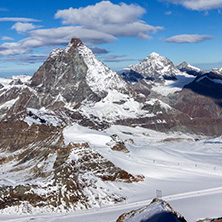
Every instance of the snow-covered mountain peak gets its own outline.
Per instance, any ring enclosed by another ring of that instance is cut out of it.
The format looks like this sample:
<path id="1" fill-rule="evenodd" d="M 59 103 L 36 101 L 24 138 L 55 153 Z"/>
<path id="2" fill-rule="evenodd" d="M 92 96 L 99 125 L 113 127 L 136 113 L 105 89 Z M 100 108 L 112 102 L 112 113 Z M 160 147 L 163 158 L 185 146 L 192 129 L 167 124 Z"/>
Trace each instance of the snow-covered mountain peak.
<path id="1" fill-rule="evenodd" d="M 153 57 L 159 57 L 161 56 L 157 53 L 155 52 L 153 52 L 148 56 Z"/>
<path id="2" fill-rule="evenodd" d="M 31 81 L 31 86 L 35 88 L 42 93 L 47 93 L 51 100 L 55 101 L 58 95 L 65 101 L 66 105 L 71 103 L 71 106 L 75 106 L 75 104 L 81 102 L 86 99 L 90 99 L 96 101 L 100 98 L 102 98 L 107 95 L 110 90 L 116 90 L 120 92 L 129 93 L 129 86 L 118 74 L 107 67 L 99 60 L 96 57 L 90 49 L 83 44 L 81 40 L 77 38 L 73 38 L 66 48 L 53 50 L 49 57 L 34 75 Z M 48 103 L 49 99 L 45 102 Z"/>
<path id="3" fill-rule="evenodd" d="M 201 75 L 205 73 L 204 71 L 196 67 L 191 65 L 186 62 L 182 62 L 181 64 L 176 67 L 182 72 L 186 72 L 188 74 L 192 75 L 197 76 Z"/>
<path id="4" fill-rule="evenodd" d="M 212 72 L 218 75 L 222 75 L 222 68 L 214 68 L 213 67 Z"/>
<path id="5" fill-rule="evenodd" d="M 69 52 L 71 49 L 75 51 L 79 49 L 78 48 L 81 46 L 83 46 L 83 45 L 82 41 L 78 38 L 72 38 L 72 39 L 65 49 L 58 48 L 53 50 L 50 54 L 49 58 L 55 58 L 63 53 L 69 53 Z"/>
<path id="6" fill-rule="evenodd" d="M 127 68 L 129 68 L 135 72 L 142 75 L 145 78 L 153 80 L 163 79 L 172 80 L 176 80 L 176 75 L 180 74 L 180 72 L 169 59 L 159 55 L 158 53 L 154 52 L 153 52 L 142 61 L 139 63 L 135 65 L 132 65 Z"/>
<path id="7" fill-rule="evenodd" d="M 177 68 L 184 68 L 190 65 L 186 62 L 184 60 L 182 63 L 177 66 Z"/>
<path id="8" fill-rule="evenodd" d="M 65 52 L 68 52 L 71 48 L 73 50 L 77 50 L 79 47 L 84 45 L 82 41 L 78 38 L 72 38 L 72 39 L 68 45 L 65 49 Z"/>

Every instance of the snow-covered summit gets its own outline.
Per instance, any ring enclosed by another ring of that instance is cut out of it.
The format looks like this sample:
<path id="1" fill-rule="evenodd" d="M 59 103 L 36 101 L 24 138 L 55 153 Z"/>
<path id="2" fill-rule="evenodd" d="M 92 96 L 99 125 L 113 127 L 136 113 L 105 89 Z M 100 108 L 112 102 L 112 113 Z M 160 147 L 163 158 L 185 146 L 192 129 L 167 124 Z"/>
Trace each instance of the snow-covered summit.
<path id="1" fill-rule="evenodd" d="M 123 91 L 128 92 L 128 87 L 127 83 L 120 78 L 118 74 L 110 69 L 106 66 L 99 60 L 95 56 L 92 51 L 83 44 L 81 40 L 77 38 L 73 38 L 65 49 L 57 49 L 52 51 L 52 52 L 46 61 L 39 69 L 34 75 L 32 79 L 32 86 L 36 86 L 39 88 L 45 88 L 40 91 L 45 91 L 49 92 L 53 91 L 53 95 L 59 93 L 67 95 L 67 93 L 74 92 L 77 94 L 77 91 L 82 90 L 81 95 L 85 93 L 88 94 L 77 100 L 79 101 L 89 96 L 89 94 L 95 94 L 100 97 L 108 93 L 108 91 L 114 89 L 122 92 Z M 73 95 L 70 95 L 69 98 L 73 97 Z M 58 93 L 54 93 L 55 90 Z"/>
<path id="2" fill-rule="evenodd" d="M 214 68 L 213 67 L 212 72 L 218 75 L 222 75 L 222 68 Z"/>
<path id="3" fill-rule="evenodd" d="M 127 68 L 129 68 L 135 72 L 141 74 L 145 78 L 153 80 L 163 79 L 172 80 L 176 80 L 176 75 L 178 75 L 181 73 L 180 72 L 169 59 L 159 55 L 158 53 L 154 52 L 153 52 L 142 61 L 139 63 L 135 65 L 128 66 Z"/>
<path id="4" fill-rule="evenodd" d="M 182 62 L 181 64 L 176 67 L 182 72 L 186 72 L 188 74 L 196 76 L 199 76 L 205 73 L 204 71 L 199 68 L 196 67 L 191 65 L 186 62 Z"/>
<path id="5" fill-rule="evenodd" d="M 155 52 L 153 52 L 148 56 L 153 57 L 159 57 L 161 56 L 157 53 Z"/>
<path id="6" fill-rule="evenodd" d="M 49 97 L 52 102 L 58 99 L 55 98 L 60 98 L 59 103 L 62 101 L 63 105 L 73 106 L 82 101 L 89 98 L 94 101 L 97 101 L 107 95 L 110 90 L 116 90 L 122 93 L 128 93 L 130 92 L 128 84 L 115 72 L 110 69 L 97 59 L 91 50 L 84 45 L 81 40 L 77 38 L 73 38 L 66 48 L 53 50 L 45 62 L 33 76 L 31 82 L 31 86 L 41 93 L 44 98 Z M 44 104 L 39 105 L 48 105 L 49 99 Z M 47 96 L 44 94 L 47 93 Z"/>

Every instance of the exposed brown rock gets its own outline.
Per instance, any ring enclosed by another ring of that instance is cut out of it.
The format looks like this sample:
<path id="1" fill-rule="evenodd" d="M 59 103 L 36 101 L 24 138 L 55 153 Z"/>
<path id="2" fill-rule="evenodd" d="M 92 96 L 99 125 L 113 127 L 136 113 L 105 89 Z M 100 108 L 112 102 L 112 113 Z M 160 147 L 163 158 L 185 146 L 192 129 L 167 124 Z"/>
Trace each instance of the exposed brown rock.
<path id="1" fill-rule="evenodd" d="M 124 143 L 125 142 L 120 142 L 118 143 L 112 147 L 111 148 L 112 150 L 126 153 L 129 153 L 129 151 L 126 147 Z"/>

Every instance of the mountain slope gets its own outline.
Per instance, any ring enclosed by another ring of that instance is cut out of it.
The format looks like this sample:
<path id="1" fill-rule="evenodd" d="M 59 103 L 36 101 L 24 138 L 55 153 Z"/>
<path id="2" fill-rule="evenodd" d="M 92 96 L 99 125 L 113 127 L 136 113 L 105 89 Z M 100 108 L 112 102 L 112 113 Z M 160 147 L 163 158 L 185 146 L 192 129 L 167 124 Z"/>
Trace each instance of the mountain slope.
<path id="1" fill-rule="evenodd" d="M 176 67 L 182 72 L 186 72 L 188 74 L 196 76 L 199 76 L 205 73 L 204 71 L 187 63 L 188 62 L 182 62 L 181 64 Z"/>
<path id="2" fill-rule="evenodd" d="M 111 100 L 106 104 L 113 104 L 113 93 L 121 100 L 122 96 L 130 96 L 132 91 L 126 82 L 121 79 L 118 74 L 108 68 L 93 55 L 91 51 L 78 39 L 73 39 L 65 49 L 58 49 L 53 51 L 45 62 L 34 75 L 29 82 L 24 83 L 14 82 L 3 87 L 0 91 L 0 138 L 0 163 L 1 167 L 0 206 L 1 212 L 17 212 L 24 213 L 38 211 L 44 212 L 49 211 L 63 211 L 89 208 L 121 201 L 125 199 L 119 191 L 118 183 L 126 183 L 139 182 L 137 178 L 117 166 L 102 156 L 87 143 L 75 143 L 64 144 L 63 128 L 74 123 L 78 123 L 94 129 L 103 129 L 109 127 L 108 123 L 81 114 L 79 107 L 83 104 L 93 105 L 109 95 Z"/>
<path id="3" fill-rule="evenodd" d="M 180 72 L 169 59 L 165 58 L 154 52 L 153 52 L 142 61 L 139 63 L 135 65 L 128 66 L 127 68 L 141 75 L 145 78 L 151 80 L 158 80 L 163 79 L 172 80 L 176 80 L 176 75 L 180 73 Z"/>
<path id="4" fill-rule="evenodd" d="M 46 61 L 33 76 L 31 80 L 31 87 L 33 87 L 40 93 L 47 94 L 47 98 L 45 98 L 42 105 L 47 105 L 48 101 L 57 99 L 56 100 L 61 102 L 74 104 L 80 102 L 89 97 L 96 101 L 105 96 L 109 90 L 114 89 L 123 92 L 128 91 L 128 86 L 117 74 L 108 68 L 93 55 L 92 51 L 85 46 L 80 40 L 74 38 L 66 48 L 54 50 Z"/>

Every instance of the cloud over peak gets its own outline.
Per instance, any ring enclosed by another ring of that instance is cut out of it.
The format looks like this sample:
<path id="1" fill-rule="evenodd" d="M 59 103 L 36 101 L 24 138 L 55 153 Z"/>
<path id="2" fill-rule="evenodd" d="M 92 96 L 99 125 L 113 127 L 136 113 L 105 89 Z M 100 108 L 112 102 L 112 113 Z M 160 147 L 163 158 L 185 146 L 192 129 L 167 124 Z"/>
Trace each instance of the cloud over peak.
<path id="1" fill-rule="evenodd" d="M 164 28 L 157 26 L 153 26 L 148 24 L 140 19 L 147 11 L 139 5 L 133 4 L 128 5 L 124 3 L 114 4 L 109 1 L 103 1 L 93 5 L 91 5 L 84 8 L 79 8 L 77 9 L 71 8 L 64 10 L 58 10 L 56 14 L 55 13 L 55 18 L 59 18 L 62 19 L 63 24 L 78 25 L 84 28 L 96 30 L 115 36 L 132 37 L 136 37 L 146 39 L 151 38 L 147 35 L 150 33 L 154 33 Z"/>
<path id="2" fill-rule="evenodd" d="M 166 39 L 165 42 L 172 43 L 198 43 L 202 42 L 206 40 L 209 40 L 213 38 L 213 36 L 207 35 L 190 34 L 183 34 L 181 35 L 176 35 Z"/>
<path id="3" fill-rule="evenodd" d="M 90 5 L 84 8 L 74 9 L 71 6 L 69 9 L 65 10 L 58 10 L 55 16 L 55 18 L 62 18 L 64 24 L 68 24 L 77 25 L 81 24 L 87 27 L 93 27 L 98 25 L 113 24 L 122 24 L 134 22 L 137 18 L 142 16 L 146 11 L 141 6 L 133 4 L 128 5 L 124 3 L 120 3 L 119 5 L 111 3 L 110 1 L 102 1 L 94 5 Z"/>
<path id="4" fill-rule="evenodd" d="M 113 36 L 102 32 L 88 29 L 84 29 L 78 26 L 66 26 L 64 27 L 55 28 L 47 29 L 41 29 L 33 30 L 28 32 L 29 37 L 23 39 L 17 42 L 3 43 L 0 47 L 0 56 L 5 56 L 23 54 L 28 53 L 35 48 L 46 46 L 52 46 L 67 45 L 70 41 L 73 36 L 77 36 L 82 39 L 85 43 L 97 44 L 108 43 L 118 39 Z"/>

